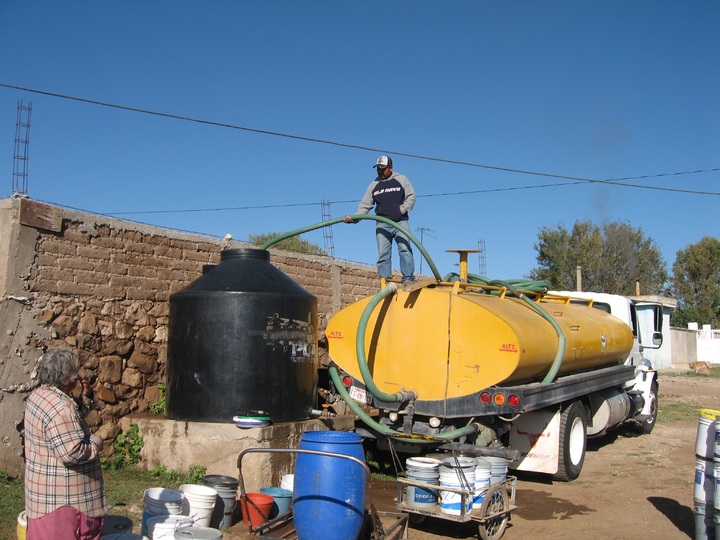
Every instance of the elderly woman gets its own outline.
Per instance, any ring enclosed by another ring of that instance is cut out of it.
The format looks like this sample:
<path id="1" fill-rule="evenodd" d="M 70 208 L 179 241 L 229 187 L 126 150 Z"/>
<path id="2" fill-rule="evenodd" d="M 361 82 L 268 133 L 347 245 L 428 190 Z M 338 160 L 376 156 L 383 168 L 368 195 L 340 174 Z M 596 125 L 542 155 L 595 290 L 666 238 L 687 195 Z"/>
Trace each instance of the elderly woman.
<path id="1" fill-rule="evenodd" d="M 25 436 L 25 508 L 27 516 L 27 540 L 92 540 L 100 538 L 103 520 L 107 510 L 99 453 L 103 447 L 102 438 L 92 434 L 71 394 L 79 379 L 77 357 L 72 351 L 65 349 L 50 349 L 41 357 L 38 370 L 40 386 L 33 390 L 27 399 L 24 416 Z M 83 381 L 83 394 L 89 394 L 89 386 Z"/>

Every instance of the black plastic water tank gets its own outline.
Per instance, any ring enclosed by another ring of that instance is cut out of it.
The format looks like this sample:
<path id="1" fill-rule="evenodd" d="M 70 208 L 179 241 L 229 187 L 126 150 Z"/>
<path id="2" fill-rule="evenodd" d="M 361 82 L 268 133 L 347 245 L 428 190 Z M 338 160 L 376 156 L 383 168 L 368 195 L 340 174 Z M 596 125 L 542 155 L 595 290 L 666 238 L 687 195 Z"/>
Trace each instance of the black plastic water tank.
<path id="1" fill-rule="evenodd" d="M 315 404 L 318 361 L 317 350 L 317 299 L 269 262 L 270 252 L 259 249 L 232 249 L 221 252 L 221 262 L 182 290 L 170 296 L 166 401 L 166 415 L 173 419 L 210 422 L 232 422 L 233 416 L 244 411 L 268 411 L 273 422 L 306 420 Z"/>

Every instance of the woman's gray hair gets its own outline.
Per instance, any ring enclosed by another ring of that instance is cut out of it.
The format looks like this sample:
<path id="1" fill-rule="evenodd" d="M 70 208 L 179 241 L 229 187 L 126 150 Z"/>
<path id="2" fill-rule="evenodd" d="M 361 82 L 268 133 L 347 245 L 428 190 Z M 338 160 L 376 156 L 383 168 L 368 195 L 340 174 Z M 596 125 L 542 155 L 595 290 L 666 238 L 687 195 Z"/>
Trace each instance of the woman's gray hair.
<path id="1" fill-rule="evenodd" d="M 38 374 L 40 383 L 60 388 L 69 384 L 78 378 L 77 356 L 71 349 L 51 348 L 41 356 Z"/>

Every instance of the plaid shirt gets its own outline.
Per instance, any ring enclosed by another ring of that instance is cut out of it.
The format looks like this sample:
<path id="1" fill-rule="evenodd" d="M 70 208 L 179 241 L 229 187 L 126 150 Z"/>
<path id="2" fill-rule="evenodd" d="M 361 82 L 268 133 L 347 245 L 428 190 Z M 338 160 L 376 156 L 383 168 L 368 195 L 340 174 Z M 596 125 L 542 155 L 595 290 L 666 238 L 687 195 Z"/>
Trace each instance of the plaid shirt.
<path id="1" fill-rule="evenodd" d="M 25 508 L 28 518 L 37 519 L 63 506 L 70 506 L 90 517 L 102 517 L 108 512 L 97 445 L 91 441 L 89 428 L 82 417 L 74 400 L 58 388 L 42 385 L 34 390 L 27 399 L 24 418 L 25 438 Z"/>

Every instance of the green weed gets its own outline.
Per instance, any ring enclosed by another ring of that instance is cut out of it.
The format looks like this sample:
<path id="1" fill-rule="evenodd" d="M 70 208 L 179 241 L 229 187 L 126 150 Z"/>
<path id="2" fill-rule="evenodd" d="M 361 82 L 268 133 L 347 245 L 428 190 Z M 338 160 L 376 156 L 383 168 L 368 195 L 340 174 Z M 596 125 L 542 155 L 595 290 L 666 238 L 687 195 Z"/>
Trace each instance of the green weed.
<path id="1" fill-rule="evenodd" d="M 145 443 L 139 433 L 139 428 L 138 424 L 131 424 L 126 433 L 122 433 L 117 436 L 114 446 L 115 451 L 112 458 L 102 458 L 101 462 L 103 469 L 110 470 L 118 470 L 130 465 L 134 465 L 140 462 L 141 457 L 140 453 Z"/>
<path id="2" fill-rule="evenodd" d="M 158 415 L 165 415 L 166 411 L 166 394 L 165 396 L 166 384 L 159 384 L 158 388 L 160 392 L 160 399 L 157 403 L 150 404 L 149 409 L 151 413 Z"/>

